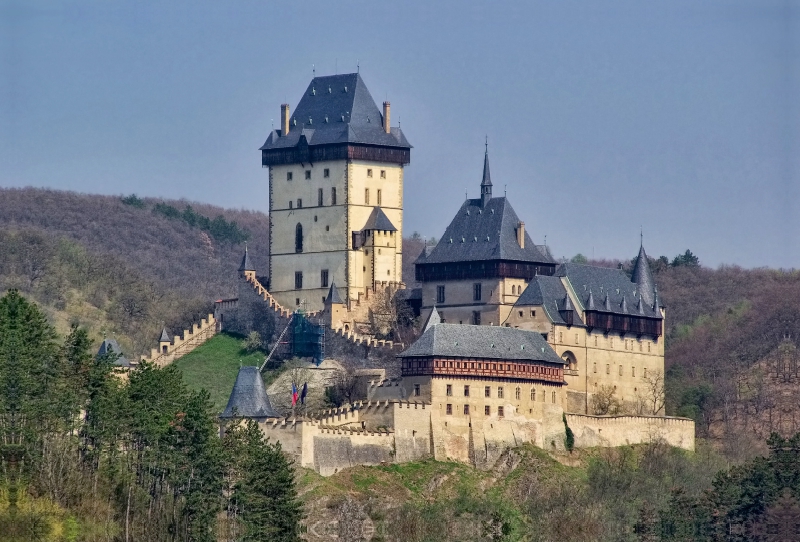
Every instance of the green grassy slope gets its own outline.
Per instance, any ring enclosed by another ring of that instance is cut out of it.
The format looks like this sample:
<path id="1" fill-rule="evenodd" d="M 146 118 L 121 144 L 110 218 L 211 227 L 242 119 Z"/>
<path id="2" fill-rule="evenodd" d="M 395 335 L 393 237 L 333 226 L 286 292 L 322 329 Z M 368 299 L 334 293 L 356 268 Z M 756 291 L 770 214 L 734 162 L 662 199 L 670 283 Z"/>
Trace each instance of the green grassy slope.
<path id="1" fill-rule="evenodd" d="M 226 334 L 218 334 L 196 349 L 175 361 L 175 366 L 183 372 L 184 381 L 192 389 L 207 389 L 215 406 L 221 413 L 226 405 L 240 366 L 258 366 L 263 360 L 265 354 L 258 352 L 249 354 L 241 349 L 241 338 Z"/>

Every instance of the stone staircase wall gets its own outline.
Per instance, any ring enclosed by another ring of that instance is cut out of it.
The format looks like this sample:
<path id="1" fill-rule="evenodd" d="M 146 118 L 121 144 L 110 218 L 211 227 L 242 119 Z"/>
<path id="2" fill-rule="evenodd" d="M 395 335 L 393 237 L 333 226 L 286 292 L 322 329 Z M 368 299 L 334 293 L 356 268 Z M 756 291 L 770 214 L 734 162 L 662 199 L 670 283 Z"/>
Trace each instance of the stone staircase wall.
<path id="1" fill-rule="evenodd" d="M 156 366 L 162 367 L 171 363 L 176 359 L 190 352 L 205 342 L 217 333 L 217 322 L 213 314 L 209 314 L 206 318 L 201 320 L 199 324 L 194 324 L 191 329 L 185 329 L 181 335 L 175 335 L 170 344 L 166 344 L 162 343 L 162 349 L 156 348 L 152 349 L 149 356 L 142 358 L 142 362 L 154 363 Z M 163 351 L 163 346 L 166 346 L 166 352 Z"/>

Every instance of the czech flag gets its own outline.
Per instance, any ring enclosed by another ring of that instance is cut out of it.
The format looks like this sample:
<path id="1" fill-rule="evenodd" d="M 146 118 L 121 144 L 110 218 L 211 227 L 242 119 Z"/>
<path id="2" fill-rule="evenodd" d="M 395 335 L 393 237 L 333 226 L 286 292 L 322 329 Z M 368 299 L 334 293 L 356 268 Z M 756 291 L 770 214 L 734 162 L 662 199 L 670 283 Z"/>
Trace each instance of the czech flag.
<path id="1" fill-rule="evenodd" d="M 307 395 L 308 388 L 307 387 L 307 382 L 305 382 L 300 395 L 300 403 L 303 404 Z"/>
<path id="2" fill-rule="evenodd" d="M 294 407 L 296 404 L 298 400 L 298 392 L 296 387 L 294 383 L 292 383 L 292 406 Z"/>

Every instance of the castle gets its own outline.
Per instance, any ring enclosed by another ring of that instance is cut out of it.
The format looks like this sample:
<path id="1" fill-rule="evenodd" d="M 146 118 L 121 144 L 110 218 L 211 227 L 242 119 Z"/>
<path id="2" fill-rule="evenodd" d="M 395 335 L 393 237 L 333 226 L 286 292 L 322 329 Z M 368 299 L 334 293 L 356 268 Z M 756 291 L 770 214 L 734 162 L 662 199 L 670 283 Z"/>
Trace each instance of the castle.
<path id="1" fill-rule="evenodd" d="M 268 277 L 258 277 L 246 251 L 240 269 L 238 298 L 217 301 L 214 317 L 217 329 L 240 330 L 253 320 L 253 307 L 268 307 L 278 333 L 297 318 L 320 325 L 319 345 L 326 357 L 355 356 L 371 362 L 374 369 L 359 398 L 342 407 L 285 419 L 272 408 L 257 368 L 242 367 L 222 418 L 224 426 L 243 417 L 257 419 L 265 434 L 278 440 L 303 465 L 328 475 L 350 465 L 408 461 L 427 457 L 464 461 L 479 467 L 490 466 L 506 448 L 529 442 L 546 449 L 563 448 L 568 427 L 575 436 L 575 446 L 613 446 L 659 439 L 691 450 L 694 446 L 694 423 L 688 419 L 663 417 L 664 310 L 642 245 L 631 278 L 622 271 L 555 261 L 546 245 L 536 245 L 507 198 L 493 197 L 487 147 L 478 198 L 464 201 L 436 247 L 425 249 L 414 265 L 425 330 L 413 345 L 377 339 L 368 325 L 373 309 L 371 298 L 403 289 L 402 258 L 403 166 L 409 163 L 411 146 L 399 128 L 390 127 L 390 103 L 378 110 L 359 74 L 314 77 L 292 115 L 288 104 L 281 105 L 281 128 L 271 132 L 262 148 L 262 166 L 269 167 L 270 248 Z M 598 412 L 598 399 L 615 400 L 614 408 Z"/>

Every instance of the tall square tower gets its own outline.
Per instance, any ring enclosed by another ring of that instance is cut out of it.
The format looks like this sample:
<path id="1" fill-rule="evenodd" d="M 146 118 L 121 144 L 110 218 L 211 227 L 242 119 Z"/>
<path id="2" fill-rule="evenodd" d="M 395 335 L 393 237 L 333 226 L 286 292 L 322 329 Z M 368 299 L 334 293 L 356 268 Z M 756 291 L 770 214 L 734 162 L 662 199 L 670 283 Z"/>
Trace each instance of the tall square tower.
<path id="1" fill-rule="evenodd" d="M 375 287 L 402 282 L 402 241 L 403 167 L 409 163 L 411 147 L 399 127 L 390 128 L 390 103 L 384 102 L 383 111 L 379 110 L 359 74 L 314 77 L 292 115 L 289 104 L 282 104 L 280 130 L 272 130 L 262 148 L 262 167 L 269 167 L 269 215 L 270 219 L 269 292 L 286 308 L 321 309 L 330 286 L 335 280 L 341 297 L 348 306 Z"/>

